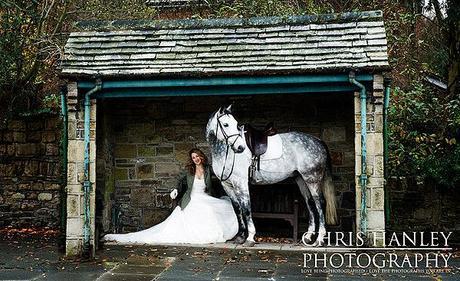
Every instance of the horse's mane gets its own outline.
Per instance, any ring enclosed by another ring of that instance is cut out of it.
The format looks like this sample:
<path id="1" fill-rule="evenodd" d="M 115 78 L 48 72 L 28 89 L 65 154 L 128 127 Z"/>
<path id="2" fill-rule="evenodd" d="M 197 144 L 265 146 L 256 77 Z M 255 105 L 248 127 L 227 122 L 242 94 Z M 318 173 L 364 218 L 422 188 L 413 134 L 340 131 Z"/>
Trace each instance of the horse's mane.
<path id="1" fill-rule="evenodd" d="M 216 136 L 215 137 L 215 133 L 210 126 L 212 119 L 214 119 L 214 117 L 220 109 L 218 109 L 218 110 L 210 114 L 206 128 L 206 138 L 208 142 L 212 141 Z"/>

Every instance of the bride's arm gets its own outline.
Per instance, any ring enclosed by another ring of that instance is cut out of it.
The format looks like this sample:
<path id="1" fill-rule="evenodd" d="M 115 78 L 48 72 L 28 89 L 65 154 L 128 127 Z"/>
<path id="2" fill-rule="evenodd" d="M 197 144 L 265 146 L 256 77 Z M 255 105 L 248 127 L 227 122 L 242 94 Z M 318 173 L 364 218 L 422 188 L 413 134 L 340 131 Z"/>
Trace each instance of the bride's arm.
<path id="1" fill-rule="evenodd" d="M 181 198 L 185 192 L 187 187 L 186 188 L 187 182 L 186 173 L 182 173 L 179 177 L 179 179 L 175 190 L 177 190 L 176 198 Z"/>
<path id="2" fill-rule="evenodd" d="M 209 165 L 208 167 L 207 165 L 206 169 L 206 173 L 205 182 L 207 188 L 208 194 L 214 197 L 218 197 L 219 194 L 217 193 L 215 189 L 216 189 L 215 186 L 212 185 L 212 178 L 213 172 Z"/>

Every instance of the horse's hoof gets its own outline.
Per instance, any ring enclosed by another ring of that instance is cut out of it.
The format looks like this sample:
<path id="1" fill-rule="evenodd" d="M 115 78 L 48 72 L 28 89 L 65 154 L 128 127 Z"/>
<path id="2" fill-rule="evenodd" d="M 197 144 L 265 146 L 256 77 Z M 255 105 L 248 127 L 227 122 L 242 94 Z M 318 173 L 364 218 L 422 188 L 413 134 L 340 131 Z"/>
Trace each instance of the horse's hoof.
<path id="1" fill-rule="evenodd" d="M 304 233 L 302 237 L 302 241 L 303 241 L 308 244 L 311 244 L 309 243 L 313 242 L 313 237 L 315 236 L 315 232 L 313 231 L 309 231 L 305 233 Z"/>
<path id="2" fill-rule="evenodd" d="M 323 246 L 324 242 L 322 241 L 317 240 L 313 243 L 308 245 L 314 247 L 319 247 Z"/>
<path id="3" fill-rule="evenodd" d="M 303 244 L 308 247 L 315 247 L 322 246 L 323 242 L 322 243 L 317 240 L 315 240 L 312 244 L 311 241 L 307 242 L 308 241 L 302 241 Z M 305 243 L 306 242 L 308 243 Z"/>
<path id="4" fill-rule="evenodd" d="M 238 237 L 234 238 L 233 242 L 236 244 L 243 244 L 246 240 L 245 238 L 241 236 L 236 236 Z"/>
<path id="5" fill-rule="evenodd" d="M 306 238 L 302 240 L 305 244 L 312 245 L 310 244 L 314 241 L 310 238 Z"/>
<path id="6" fill-rule="evenodd" d="M 245 242 L 244 245 L 246 247 L 254 247 L 255 243 L 255 241 L 249 241 L 249 240 Z"/>

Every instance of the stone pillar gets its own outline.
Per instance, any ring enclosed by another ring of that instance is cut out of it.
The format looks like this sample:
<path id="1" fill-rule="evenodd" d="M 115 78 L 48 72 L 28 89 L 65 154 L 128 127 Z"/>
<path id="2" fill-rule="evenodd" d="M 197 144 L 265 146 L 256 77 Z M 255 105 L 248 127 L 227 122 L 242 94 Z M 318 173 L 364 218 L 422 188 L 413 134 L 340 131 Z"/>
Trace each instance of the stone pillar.
<path id="1" fill-rule="evenodd" d="M 367 236 L 373 238 L 370 234 L 372 233 L 385 231 L 384 196 L 384 166 L 383 143 L 383 94 L 384 89 L 383 82 L 383 76 L 377 73 L 374 77 L 373 86 L 367 100 L 367 144 L 366 173 L 368 178 L 366 190 L 367 230 Z M 362 231 L 360 227 L 361 217 L 361 201 L 362 203 L 361 193 L 360 177 L 361 171 L 361 126 L 360 93 L 356 91 L 354 104 L 355 112 L 355 172 L 356 194 L 356 221 L 357 231 Z M 376 245 L 373 245 L 373 241 L 369 242 L 371 246 L 383 246 L 383 241 L 379 232 L 378 237 L 376 241 Z"/>
<path id="2" fill-rule="evenodd" d="M 66 256 L 72 256 L 81 255 L 83 247 L 84 202 L 83 195 L 84 167 L 84 154 L 85 150 L 84 143 L 84 108 L 82 100 L 78 100 L 78 91 L 76 81 L 68 84 L 68 159 L 67 198 L 67 215 L 66 238 Z M 91 104 L 90 125 L 90 158 L 89 175 L 91 184 L 90 205 L 90 244 L 94 256 L 95 246 L 95 205 L 96 171 L 95 163 L 96 155 L 96 101 L 92 100 Z"/>

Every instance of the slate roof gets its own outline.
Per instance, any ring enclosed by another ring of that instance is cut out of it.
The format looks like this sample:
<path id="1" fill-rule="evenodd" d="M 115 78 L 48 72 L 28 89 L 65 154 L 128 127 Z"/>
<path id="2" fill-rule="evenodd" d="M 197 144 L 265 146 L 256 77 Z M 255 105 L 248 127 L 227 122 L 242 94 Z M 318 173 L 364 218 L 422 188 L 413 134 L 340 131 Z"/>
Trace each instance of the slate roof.
<path id="1" fill-rule="evenodd" d="M 352 70 L 381 71 L 388 69 L 387 43 L 381 10 L 357 13 L 335 14 L 312 16 L 299 16 L 284 18 L 275 17 L 242 19 L 186 20 L 164 21 L 104 21 L 80 22 L 75 26 L 81 30 L 71 33 L 65 46 L 64 57 L 61 64 L 63 76 L 72 77 L 90 76 L 113 77 L 151 76 L 216 75 L 245 74 L 251 73 L 268 74 L 348 71 Z"/>
<path id="2" fill-rule="evenodd" d="M 144 2 L 147 4 L 146 5 L 157 8 L 183 8 L 188 7 L 192 5 L 199 5 L 201 4 L 201 0 L 148 0 Z"/>

